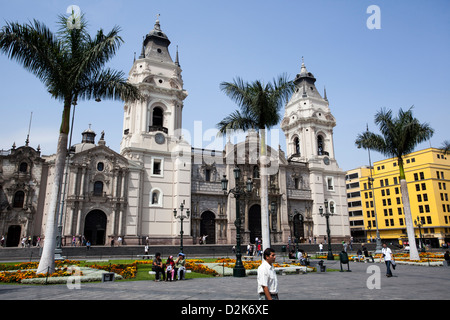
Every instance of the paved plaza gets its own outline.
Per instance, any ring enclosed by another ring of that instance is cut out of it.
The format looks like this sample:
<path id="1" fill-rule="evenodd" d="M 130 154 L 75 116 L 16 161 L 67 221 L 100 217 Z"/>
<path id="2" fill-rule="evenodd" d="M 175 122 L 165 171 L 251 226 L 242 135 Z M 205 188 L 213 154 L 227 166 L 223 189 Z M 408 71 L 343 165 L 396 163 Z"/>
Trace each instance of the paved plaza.
<path id="1" fill-rule="evenodd" d="M 301 274 L 278 275 L 280 299 L 285 300 L 448 300 L 450 296 L 450 267 L 437 266 L 433 267 L 425 266 L 398 265 L 391 278 L 385 276 L 385 265 L 380 263 L 360 263 L 350 262 L 351 272 L 328 271 L 323 273 L 317 272 Z M 224 277 L 188 279 L 183 281 L 165 282 L 143 281 L 121 281 L 98 283 L 81 283 L 79 289 L 71 288 L 66 285 L 18 285 L 0 284 L 0 300 L 131 300 L 190 300 L 194 301 L 205 300 L 257 300 L 256 287 L 256 276 L 248 276 L 244 278 Z M 341 270 L 339 260 L 323 262 L 328 268 Z M 342 269 L 347 270 L 347 265 Z"/>

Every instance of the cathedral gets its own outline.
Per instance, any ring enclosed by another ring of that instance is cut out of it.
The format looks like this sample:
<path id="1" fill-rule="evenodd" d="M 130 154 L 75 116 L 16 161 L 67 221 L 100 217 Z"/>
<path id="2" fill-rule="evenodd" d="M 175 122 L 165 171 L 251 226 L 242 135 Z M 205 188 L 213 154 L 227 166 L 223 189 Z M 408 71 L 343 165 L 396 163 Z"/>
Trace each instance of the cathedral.
<path id="1" fill-rule="evenodd" d="M 182 134 L 182 120 L 184 101 L 188 94 L 184 87 L 177 51 L 174 62 L 169 51 L 170 41 L 157 20 L 153 29 L 144 37 L 141 53 L 131 68 L 128 81 L 139 88 L 144 99 L 132 102 L 124 101 L 123 132 L 119 152 L 106 147 L 104 131 L 96 143 L 97 134 L 89 128 L 83 132 L 81 142 L 71 146 L 63 185 L 60 191 L 60 203 L 57 216 L 61 218 L 63 242 L 68 246 L 74 237 L 86 239 L 93 245 L 109 245 L 111 240 L 121 240 L 124 245 L 139 245 L 147 241 L 151 244 L 179 244 L 181 231 L 185 244 L 236 244 L 236 227 L 241 226 L 241 244 L 253 243 L 262 236 L 261 227 L 259 137 L 258 132 L 248 131 L 245 141 L 233 144 L 229 141 L 222 150 L 194 149 Z M 289 240 L 327 242 L 327 220 L 320 212 L 333 213 L 329 218 L 330 236 L 333 242 L 349 239 L 350 233 L 346 196 L 345 173 L 339 167 L 335 158 L 333 139 L 333 131 L 336 121 L 331 112 L 326 94 L 322 97 L 315 87 L 315 78 L 302 62 L 300 71 L 295 78 L 295 91 L 285 107 L 281 128 L 285 135 L 287 150 L 283 151 L 279 146 L 267 147 L 271 165 L 268 185 L 270 242 L 274 244 L 287 244 Z M 54 169 L 54 155 L 44 156 L 26 142 L 25 146 L 0 152 L 0 232 L 5 238 L 5 246 L 19 246 L 23 238 L 31 237 L 33 243 L 45 236 L 46 214 Z M 222 182 L 226 176 L 230 189 L 251 180 L 253 188 L 240 199 L 240 224 L 236 223 L 236 198 L 222 189 Z M 236 167 L 240 168 L 241 176 L 237 181 L 233 174 Z"/>

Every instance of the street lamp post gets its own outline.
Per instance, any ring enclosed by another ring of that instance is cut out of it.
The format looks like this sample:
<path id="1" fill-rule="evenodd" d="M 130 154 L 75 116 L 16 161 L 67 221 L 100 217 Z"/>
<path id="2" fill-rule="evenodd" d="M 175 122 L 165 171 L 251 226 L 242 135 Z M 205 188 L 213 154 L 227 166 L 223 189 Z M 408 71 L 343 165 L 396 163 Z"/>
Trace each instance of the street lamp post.
<path id="1" fill-rule="evenodd" d="M 321 205 L 319 208 L 319 211 L 320 215 L 326 218 L 327 230 L 328 250 L 327 260 L 334 260 L 334 257 L 332 253 L 331 242 L 330 232 L 329 221 L 329 217 L 334 214 L 334 206 L 332 202 L 330 204 L 330 212 L 328 212 L 328 202 L 329 201 L 325 200 L 325 213 Z"/>
<path id="2" fill-rule="evenodd" d="M 232 192 L 236 200 L 236 219 L 235 223 L 236 229 L 236 263 L 233 269 L 233 277 L 246 277 L 245 269 L 241 257 L 242 257 L 241 250 L 241 228 L 240 205 L 240 197 L 245 195 L 251 193 L 253 188 L 253 183 L 249 177 L 245 186 L 240 182 L 240 178 L 241 174 L 240 170 L 237 166 L 234 170 L 233 169 L 236 187 L 227 191 L 228 187 L 228 181 L 225 174 L 221 181 L 222 189 L 227 196 Z"/>
<path id="3" fill-rule="evenodd" d="M 414 222 L 415 224 L 419 229 L 420 240 L 421 246 L 421 252 L 425 252 L 426 251 L 424 245 L 423 239 L 421 231 L 421 227 L 423 226 L 423 222 L 417 218 L 416 219 Z"/>
<path id="4" fill-rule="evenodd" d="M 180 214 L 181 215 L 177 216 L 177 211 L 176 207 L 173 211 L 174 215 L 174 218 L 179 219 L 180 219 L 181 223 L 180 236 L 180 252 L 183 253 L 183 220 L 189 218 L 190 214 L 190 210 L 188 209 L 186 209 L 186 215 L 183 215 L 184 205 L 184 203 L 181 203 L 180 206 Z"/>

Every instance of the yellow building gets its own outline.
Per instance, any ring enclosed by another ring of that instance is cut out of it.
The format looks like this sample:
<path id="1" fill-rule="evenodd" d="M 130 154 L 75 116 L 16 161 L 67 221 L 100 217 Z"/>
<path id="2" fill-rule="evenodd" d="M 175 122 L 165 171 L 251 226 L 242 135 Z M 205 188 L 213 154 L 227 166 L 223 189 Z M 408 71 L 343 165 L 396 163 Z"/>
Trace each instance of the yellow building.
<path id="1" fill-rule="evenodd" d="M 436 248 L 450 241 L 450 203 L 449 199 L 450 187 L 450 155 L 446 155 L 438 148 L 428 148 L 408 154 L 404 159 L 404 165 L 412 215 L 414 221 L 417 244 L 420 245 L 420 231 L 426 244 Z M 376 239 L 376 220 L 377 220 L 381 239 L 403 243 L 407 240 L 406 228 L 400 188 L 399 169 L 395 157 L 385 160 L 374 162 L 372 171 L 373 179 L 373 190 L 369 184 L 370 170 L 366 171 L 365 175 L 360 178 L 361 198 L 365 229 L 368 239 Z M 421 224 L 420 230 L 417 224 Z"/>
<path id="2" fill-rule="evenodd" d="M 370 170 L 368 166 L 365 166 L 347 171 L 345 179 L 346 179 L 346 185 L 347 199 L 349 219 L 349 223 L 351 235 L 355 241 L 360 242 L 365 242 L 367 238 L 365 227 L 364 218 L 364 212 L 362 203 L 361 192 L 361 186 L 360 181 L 361 177 L 365 177 L 370 176 Z"/>

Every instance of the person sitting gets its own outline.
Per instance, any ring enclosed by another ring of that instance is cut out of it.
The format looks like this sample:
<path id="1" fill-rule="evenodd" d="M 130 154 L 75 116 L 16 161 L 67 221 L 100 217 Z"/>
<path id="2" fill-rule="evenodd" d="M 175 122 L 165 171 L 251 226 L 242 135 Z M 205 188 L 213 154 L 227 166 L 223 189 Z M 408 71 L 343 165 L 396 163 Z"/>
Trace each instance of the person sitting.
<path id="1" fill-rule="evenodd" d="M 303 250 L 302 255 L 300 259 L 300 263 L 305 266 L 309 265 L 308 258 L 308 254 L 304 251 Z"/>
<path id="2" fill-rule="evenodd" d="M 357 257 L 360 262 L 363 261 L 364 261 L 364 256 L 361 250 L 362 249 L 358 249 L 357 253 Z"/>
<path id="3" fill-rule="evenodd" d="M 370 255 L 366 247 L 363 247 L 364 256 L 367 258 L 371 258 L 372 260 L 373 263 L 374 261 L 374 259 L 372 255 Z"/>
<path id="4" fill-rule="evenodd" d="M 167 271 L 166 281 L 170 281 L 174 280 L 175 269 L 174 271 L 175 264 L 173 260 L 173 256 L 169 256 L 166 262 L 166 273 Z"/>
<path id="5" fill-rule="evenodd" d="M 180 252 L 176 261 L 175 262 L 175 271 L 177 275 L 177 279 L 180 280 L 184 280 L 186 271 L 185 264 L 186 260 L 185 259 L 185 254 Z"/>
<path id="6" fill-rule="evenodd" d="M 295 255 L 294 250 L 291 250 L 289 253 L 289 259 L 294 260 L 296 259 Z"/>
<path id="7" fill-rule="evenodd" d="M 160 275 L 162 272 L 163 278 L 164 281 L 165 279 L 165 275 L 164 266 L 161 259 L 161 255 L 158 251 L 156 254 L 155 252 L 155 258 L 152 263 L 152 270 L 156 272 L 155 279 L 155 281 L 160 281 Z"/>

